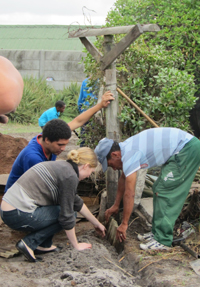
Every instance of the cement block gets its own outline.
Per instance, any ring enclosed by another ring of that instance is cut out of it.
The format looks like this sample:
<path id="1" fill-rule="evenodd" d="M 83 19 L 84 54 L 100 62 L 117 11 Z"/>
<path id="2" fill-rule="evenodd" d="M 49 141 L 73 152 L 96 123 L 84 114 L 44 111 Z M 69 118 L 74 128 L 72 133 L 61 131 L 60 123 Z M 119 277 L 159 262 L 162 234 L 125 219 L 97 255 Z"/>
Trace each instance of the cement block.
<path id="1" fill-rule="evenodd" d="M 46 60 L 63 61 L 81 61 L 82 57 L 84 57 L 86 54 L 82 52 L 76 51 L 46 51 L 45 58 Z"/>
<path id="2" fill-rule="evenodd" d="M 100 207 L 99 212 L 98 218 L 100 222 L 104 222 L 105 220 L 105 214 L 107 202 L 107 191 L 104 191 L 101 195 Z"/>
<path id="3" fill-rule="evenodd" d="M 25 60 L 27 59 L 23 59 L 19 62 L 15 61 L 15 60 L 12 62 L 13 64 L 16 68 L 16 69 L 21 70 L 39 70 L 40 66 L 40 64 L 39 60 L 28 60 L 30 59 Z"/>
<path id="4" fill-rule="evenodd" d="M 5 57 L 11 61 L 12 62 L 22 59 L 39 60 L 40 56 L 40 50 L 0 50 L 0 55 Z M 21 54 L 19 53 L 20 51 L 22 52 Z"/>
<path id="5" fill-rule="evenodd" d="M 24 55 L 24 59 L 35 60 L 39 60 L 40 58 L 40 52 L 42 51 L 38 50 L 23 50 L 25 51 Z"/>
<path id="6" fill-rule="evenodd" d="M 63 71 L 70 71 L 83 72 L 84 68 L 84 65 L 78 62 L 74 61 L 52 61 L 46 60 L 44 69 L 46 70 Z"/>
<path id="7" fill-rule="evenodd" d="M 134 207 L 134 211 L 136 209 L 139 204 L 141 200 L 142 194 L 144 187 L 145 183 L 145 179 L 147 171 L 146 169 L 141 169 L 137 171 L 137 177 L 135 191 Z"/>
<path id="8" fill-rule="evenodd" d="M 153 213 L 153 198 L 143 198 L 142 200 L 141 198 L 140 205 L 139 204 L 138 208 L 145 217 L 149 223 L 152 223 Z"/>
<path id="9" fill-rule="evenodd" d="M 24 59 L 25 59 L 25 50 L 16 50 L 15 53 L 15 60 L 18 64 L 19 63 Z"/>
<path id="10" fill-rule="evenodd" d="M 44 73 L 44 78 L 51 77 L 56 81 L 66 81 L 77 82 L 82 81 L 83 77 L 83 75 L 85 80 L 85 76 L 83 72 L 63 71 L 50 70 L 46 70 Z"/>
<path id="11" fill-rule="evenodd" d="M 0 50 L 0 55 L 8 59 L 12 62 L 13 59 L 14 61 L 15 57 L 15 56 L 13 52 L 15 51 L 12 50 Z"/>
<path id="12" fill-rule="evenodd" d="M 151 231 L 152 225 L 148 222 L 146 218 L 141 212 L 138 208 L 136 208 L 133 213 L 140 218 L 141 225 L 146 229 L 144 230 Z"/>
<path id="13" fill-rule="evenodd" d="M 23 78 L 24 77 L 31 77 L 31 76 L 35 78 L 39 78 L 39 70 L 19 70 L 19 71 Z"/>

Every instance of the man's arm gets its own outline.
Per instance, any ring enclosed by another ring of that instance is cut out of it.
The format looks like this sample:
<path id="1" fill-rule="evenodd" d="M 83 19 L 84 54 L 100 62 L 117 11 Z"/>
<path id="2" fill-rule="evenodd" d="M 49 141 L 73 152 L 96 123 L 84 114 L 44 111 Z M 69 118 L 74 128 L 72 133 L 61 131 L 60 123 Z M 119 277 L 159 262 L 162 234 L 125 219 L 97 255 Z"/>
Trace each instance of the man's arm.
<path id="1" fill-rule="evenodd" d="M 125 173 L 122 173 L 119 179 L 118 183 L 118 187 L 115 201 L 113 205 L 114 206 L 112 206 L 108 209 L 107 209 L 105 213 L 105 218 L 107 222 L 112 214 L 117 214 L 119 210 L 120 203 L 124 195 L 125 189 L 125 184 L 126 178 L 124 174 Z"/>
<path id="2" fill-rule="evenodd" d="M 118 227 L 116 236 L 119 241 L 121 242 L 126 239 L 126 231 L 128 227 L 128 222 L 130 217 L 133 210 L 134 205 L 135 189 L 137 174 L 137 172 L 134 172 L 134 173 L 128 176 L 125 181 L 125 190 L 123 198 L 123 217 L 121 225 Z"/>
<path id="3" fill-rule="evenodd" d="M 84 112 L 78 116 L 70 122 L 68 124 L 72 131 L 80 127 L 84 124 L 98 111 L 103 108 L 107 107 L 110 103 L 110 101 L 114 100 L 114 97 L 113 97 L 111 92 L 109 91 L 108 91 L 102 96 L 102 100 L 101 102 L 97 104 L 93 107 Z"/>

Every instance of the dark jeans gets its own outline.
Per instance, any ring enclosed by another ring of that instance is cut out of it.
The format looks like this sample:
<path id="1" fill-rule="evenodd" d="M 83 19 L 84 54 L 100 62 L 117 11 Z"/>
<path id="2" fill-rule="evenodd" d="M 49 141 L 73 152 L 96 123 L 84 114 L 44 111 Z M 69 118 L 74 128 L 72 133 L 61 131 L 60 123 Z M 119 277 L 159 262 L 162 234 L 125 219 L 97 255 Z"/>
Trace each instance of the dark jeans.
<path id="1" fill-rule="evenodd" d="M 5 224 L 8 225 L 12 229 L 20 231 L 27 231 L 30 233 L 24 237 L 23 240 L 33 251 L 39 246 L 49 248 L 52 244 L 52 239 L 54 234 L 62 230 L 62 228 L 58 221 L 59 214 L 60 210 L 60 206 L 42 206 L 44 207 L 39 207 L 32 213 L 23 212 L 17 209 L 10 211 L 1 211 L 1 217 Z"/>

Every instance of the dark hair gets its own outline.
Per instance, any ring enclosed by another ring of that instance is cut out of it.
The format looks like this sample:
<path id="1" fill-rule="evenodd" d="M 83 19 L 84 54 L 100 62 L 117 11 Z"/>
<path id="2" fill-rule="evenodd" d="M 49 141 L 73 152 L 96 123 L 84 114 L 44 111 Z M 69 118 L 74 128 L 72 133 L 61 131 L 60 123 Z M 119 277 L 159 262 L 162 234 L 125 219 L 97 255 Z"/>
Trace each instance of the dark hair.
<path id="1" fill-rule="evenodd" d="M 54 119 L 49 121 L 45 124 L 42 134 L 43 138 L 44 141 L 46 137 L 51 142 L 57 141 L 61 139 L 69 139 L 71 136 L 71 130 L 68 124 L 64 121 L 60 119 Z"/>
<path id="2" fill-rule="evenodd" d="M 106 157 L 108 161 L 111 157 L 111 154 L 112 152 L 120 150 L 120 147 L 118 142 L 114 141 L 114 142 L 109 152 Z"/>
<path id="3" fill-rule="evenodd" d="M 55 103 L 55 107 L 60 107 L 60 108 L 64 106 L 66 106 L 66 104 L 62 101 L 58 101 Z"/>

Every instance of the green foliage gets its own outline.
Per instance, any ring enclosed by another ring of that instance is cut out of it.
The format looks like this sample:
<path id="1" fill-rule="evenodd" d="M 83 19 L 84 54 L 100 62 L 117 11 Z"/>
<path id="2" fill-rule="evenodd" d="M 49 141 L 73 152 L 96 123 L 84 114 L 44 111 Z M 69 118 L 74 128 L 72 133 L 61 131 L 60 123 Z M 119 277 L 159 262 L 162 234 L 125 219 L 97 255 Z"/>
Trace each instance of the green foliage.
<path id="1" fill-rule="evenodd" d="M 13 113 L 9 114 L 9 118 L 14 122 L 26 124 L 30 123 L 32 124 L 36 123 L 39 116 L 41 112 L 51 107 L 51 104 L 54 100 L 55 91 L 52 87 L 47 85 L 46 81 L 41 78 L 39 79 L 25 77 L 23 80 L 24 80 L 24 87 L 23 96 L 21 101 L 15 113 Z"/>
<path id="2" fill-rule="evenodd" d="M 189 117 L 190 110 L 194 107 L 200 88 L 200 34 L 199 30 L 200 18 L 200 2 L 196 0 L 172 0 L 168 1 L 164 0 L 146 0 L 142 1 L 138 0 L 117 0 L 114 5 L 114 8 L 108 13 L 106 26 L 121 26 L 139 24 L 158 24 L 161 30 L 155 33 L 145 32 L 124 51 L 116 61 L 117 73 L 117 84 L 146 114 L 156 121 L 159 126 L 167 126 L 178 127 L 184 130 L 190 130 Z M 126 137 L 147 128 L 152 127 L 145 118 L 138 114 L 134 108 L 128 104 L 124 98 L 120 98 L 120 107 L 119 118 L 121 122 L 122 133 Z M 99 72 L 99 66 L 88 52 L 84 60 L 85 68 L 85 73 L 92 73 L 93 81 L 98 77 L 103 80 L 103 74 Z M 94 45 L 102 52 L 103 50 L 103 37 L 99 37 Z M 115 42 L 118 42 L 125 35 L 115 35 Z"/>
<path id="3" fill-rule="evenodd" d="M 159 126 L 172 126 L 186 130 L 190 130 L 189 119 L 189 112 L 193 106 L 196 100 L 194 96 L 195 90 L 195 85 L 193 80 L 193 76 L 184 71 L 180 71 L 175 68 L 161 68 L 157 75 L 148 78 L 148 83 L 149 87 L 144 83 L 144 79 L 129 77 L 128 85 L 131 91 L 129 95 L 130 97 L 144 112 L 155 120 Z M 152 127 L 150 123 L 143 117 L 139 115 L 135 108 L 131 107 L 125 103 L 119 115 L 120 121 L 124 123 L 123 129 L 123 133 L 129 136 L 134 133 L 136 133 L 144 129 Z"/>
<path id="4" fill-rule="evenodd" d="M 87 146 L 93 149 L 96 147 L 100 139 L 104 138 L 106 136 L 105 131 L 105 122 L 104 125 L 100 125 L 98 121 L 94 116 L 84 127 L 84 132 L 83 132 L 79 134 L 80 138 L 78 143 L 79 145 L 82 141 L 84 142 L 84 146 Z"/>
<path id="5" fill-rule="evenodd" d="M 23 124 L 36 124 L 41 114 L 46 110 L 54 106 L 56 101 L 61 100 L 66 103 L 66 108 L 63 116 L 66 116 L 74 118 L 78 115 L 77 102 L 80 90 L 80 86 L 76 83 L 72 83 L 68 88 L 65 88 L 61 91 L 57 92 L 54 88 L 47 84 L 46 80 L 42 79 L 43 78 L 38 79 L 31 77 L 24 77 L 24 87 L 23 96 L 21 101 L 15 113 L 10 113 L 9 115 L 10 121 Z"/>
<path id="6" fill-rule="evenodd" d="M 143 36 L 138 38 L 137 43 L 142 38 L 145 40 L 147 47 L 147 51 L 158 45 L 164 47 L 166 51 L 170 51 L 176 60 L 177 57 L 176 52 L 181 52 L 183 56 L 183 61 L 182 65 L 187 72 L 193 73 L 198 83 L 199 83 L 200 69 L 200 35 L 199 31 L 200 17 L 200 2 L 196 0 L 183 0 L 179 1 L 173 0 L 168 1 L 162 0 L 145 0 L 143 1 L 137 0 L 133 2 L 128 0 L 119 0 L 115 2 L 115 8 L 108 14 L 107 21 L 107 26 L 127 25 L 155 23 L 160 26 L 161 31 L 157 33 L 144 33 Z"/>
<path id="7" fill-rule="evenodd" d="M 60 116 L 63 117 L 69 117 L 74 118 L 78 115 L 78 111 L 77 104 L 80 91 L 80 86 L 76 83 L 71 83 L 71 85 L 70 86 L 66 88 L 64 86 L 64 89 L 58 92 L 57 97 L 56 95 L 57 100 L 61 100 L 65 102 L 66 106 L 64 113 Z"/>

